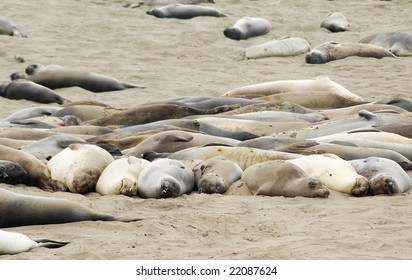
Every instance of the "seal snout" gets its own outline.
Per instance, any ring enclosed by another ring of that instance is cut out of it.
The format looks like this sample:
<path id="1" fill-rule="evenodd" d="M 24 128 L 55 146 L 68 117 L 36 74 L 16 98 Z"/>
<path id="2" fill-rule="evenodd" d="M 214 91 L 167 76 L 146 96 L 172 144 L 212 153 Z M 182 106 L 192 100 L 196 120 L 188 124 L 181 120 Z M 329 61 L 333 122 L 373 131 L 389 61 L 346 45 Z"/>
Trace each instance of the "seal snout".
<path id="1" fill-rule="evenodd" d="M 179 196 L 179 191 L 176 182 L 169 180 L 163 180 L 160 187 L 160 198 L 164 198 L 177 197 Z"/>
<path id="2" fill-rule="evenodd" d="M 241 31 L 236 28 L 225 28 L 223 32 L 225 36 L 231 39 L 236 40 L 240 40 L 242 39 L 242 35 Z"/>
<path id="3" fill-rule="evenodd" d="M 319 51 L 314 50 L 314 51 L 309 52 L 305 57 L 305 59 L 306 63 L 313 64 L 322 64 L 328 62 L 327 56 L 323 53 Z"/>

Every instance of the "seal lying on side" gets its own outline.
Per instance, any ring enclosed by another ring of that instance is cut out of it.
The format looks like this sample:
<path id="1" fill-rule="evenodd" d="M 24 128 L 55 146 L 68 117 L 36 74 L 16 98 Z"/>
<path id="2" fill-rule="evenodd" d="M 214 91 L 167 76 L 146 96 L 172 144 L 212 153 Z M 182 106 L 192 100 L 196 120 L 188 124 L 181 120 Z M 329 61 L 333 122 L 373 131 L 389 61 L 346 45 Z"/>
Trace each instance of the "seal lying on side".
<path id="1" fill-rule="evenodd" d="M 7 160 L 0 160 L 0 183 L 12 184 L 13 185 L 21 183 L 25 180 L 28 175 L 26 171 L 20 164 Z"/>
<path id="2" fill-rule="evenodd" d="M 369 186 L 369 181 L 364 177 L 358 174 L 352 165 L 348 162 L 332 154 L 326 154 L 322 155 L 309 155 L 287 161 L 300 167 L 308 176 L 319 180 L 325 184 L 329 189 L 357 196 L 365 196 L 368 194 Z"/>
<path id="3" fill-rule="evenodd" d="M 96 183 L 102 172 L 114 159 L 111 154 L 104 149 L 98 146 L 90 144 L 83 144 L 77 143 L 75 144 L 71 144 L 66 148 L 57 154 L 48 161 L 47 165 L 50 171 L 52 178 L 65 184 L 71 192 L 78 193 L 86 193 L 95 190 Z"/>
<path id="4" fill-rule="evenodd" d="M 122 218 L 108 214 L 99 213 L 87 208 L 82 205 L 71 200 L 33 195 L 26 195 L 20 194 L 0 188 L 0 213 L 8 213 L 8 215 L 0 215 L 0 228 L 32 225 L 55 224 L 66 223 L 90 220 L 116 221 L 129 222 L 141 220 L 142 219 L 130 219 Z"/>
<path id="5" fill-rule="evenodd" d="M 134 157 L 133 155 L 128 157 L 122 158 L 117 159 L 109 164 L 103 171 L 100 176 L 96 184 L 96 192 L 102 195 L 122 194 L 128 196 L 136 196 L 138 191 L 138 187 L 137 183 L 139 175 L 142 171 L 150 162 L 144 159 Z"/>
<path id="6" fill-rule="evenodd" d="M 412 56 L 412 34 L 407 32 L 392 32 L 390 33 L 384 33 L 367 36 L 359 41 L 361 43 L 377 45 L 385 48 L 397 56 Z"/>
<path id="7" fill-rule="evenodd" d="M 62 97 L 52 90 L 39 84 L 30 81 L 17 79 L 8 84 L 4 84 L 0 85 L 0 96 L 5 98 L 18 100 L 23 99 L 41 103 L 55 103 L 62 104 L 69 103 L 70 101 Z"/>
<path id="8" fill-rule="evenodd" d="M 0 16 L 0 34 L 13 36 L 18 37 L 26 37 L 18 28 L 14 22 L 10 19 L 4 16 Z"/>
<path id="9" fill-rule="evenodd" d="M 35 186 L 48 191 L 66 191 L 67 189 L 65 185 L 58 181 L 52 179 L 50 175 L 50 171 L 45 163 L 29 153 L 15 149 L 0 145 L 0 154 L 2 159 L 11 161 L 17 163 L 22 166 L 25 171 L 27 172 L 28 176 L 21 182 L 29 186 Z"/>
<path id="10" fill-rule="evenodd" d="M 253 17 L 243 17 L 235 22 L 234 26 L 227 28 L 225 28 L 223 32 L 225 36 L 231 39 L 236 40 L 245 40 L 249 38 L 264 35 L 270 32 L 272 28 L 271 23 L 267 20 L 263 18 Z"/>
<path id="11" fill-rule="evenodd" d="M 169 5 L 152 9 L 146 12 L 146 14 L 154 16 L 158 18 L 169 18 L 186 19 L 190 19 L 194 17 L 203 16 L 222 17 L 226 17 L 226 15 L 220 11 L 216 9 L 211 7 L 201 6 L 186 4 L 171 4 Z"/>
<path id="12" fill-rule="evenodd" d="M 70 69 L 62 67 L 57 67 L 54 65 L 51 67 L 45 66 L 41 64 L 32 64 L 26 67 L 25 73 L 14 73 L 10 76 L 13 81 L 20 78 L 28 80 L 44 86 L 50 89 L 64 88 L 69 87 L 79 87 L 94 92 L 104 92 L 122 90 L 129 88 L 142 88 L 143 86 L 128 83 L 120 81 L 111 77 L 90 72 L 73 69 Z"/>
<path id="13" fill-rule="evenodd" d="M 396 57 L 393 53 L 386 49 L 382 47 L 374 45 L 369 44 L 357 43 L 341 43 L 330 41 L 331 42 L 326 42 L 317 46 L 305 56 L 306 63 L 313 64 L 323 64 L 332 61 L 341 59 L 352 56 L 367 57 L 371 57 L 379 59 L 385 57 L 390 57 L 394 58 Z"/>
<path id="14" fill-rule="evenodd" d="M 278 196 L 291 197 L 301 196 L 308 197 L 321 197 L 325 198 L 329 196 L 329 191 L 325 185 L 319 180 L 311 178 L 301 169 L 297 166 L 291 163 L 283 161 L 268 161 L 261 163 L 255 164 L 247 168 L 243 173 L 241 179 L 254 195 Z"/>
<path id="15" fill-rule="evenodd" d="M 286 36 L 288 37 L 283 37 L 277 40 L 272 40 L 268 42 L 250 47 L 245 50 L 239 57 L 239 59 L 254 59 L 268 57 L 279 57 L 294 56 L 305 53 L 310 51 L 310 43 L 306 40 L 302 38 L 294 37 L 290 37 Z"/>
<path id="16" fill-rule="evenodd" d="M 320 25 L 320 28 L 325 28 L 334 33 L 337 32 L 343 32 L 349 29 L 349 24 L 346 18 L 342 13 L 336 12 L 332 12 L 324 19 L 322 21 Z"/>
<path id="17" fill-rule="evenodd" d="M 124 5 L 124 7 L 130 7 L 134 8 L 139 7 L 143 5 L 152 6 L 159 5 L 178 4 L 191 4 L 210 3 L 215 3 L 214 0 L 141 0 L 136 3 L 138 4 L 127 3 L 129 4 Z"/>
<path id="18" fill-rule="evenodd" d="M 162 198 L 177 197 L 192 192 L 195 184 L 193 171 L 179 160 L 167 159 L 157 159 L 145 167 L 140 174 L 138 181 L 138 195 L 143 198 Z"/>
<path id="19" fill-rule="evenodd" d="M 16 232 L 12 232 L 8 231 L 0 230 L 0 255 L 9 254 L 15 254 L 28 251 L 34 248 L 44 247 L 49 248 L 59 248 L 69 243 L 67 242 L 61 242 L 45 239 L 34 240 L 23 234 Z"/>
<path id="20" fill-rule="evenodd" d="M 358 174 L 366 177 L 369 181 L 370 186 L 369 189 L 369 195 L 387 194 L 392 195 L 405 192 L 411 185 L 411 180 L 408 174 L 394 161 L 389 159 L 377 157 L 370 157 L 368 158 L 348 161 L 356 170 Z"/>
<path id="21" fill-rule="evenodd" d="M 217 156 L 203 161 L 197 165 L 193 169 L 197 189 L 199 193 L 217 193 L 222 194 L 226 192 L 229 188 L 231 184 L 240 179 L 243 172 L 239 165 L 232 161 L 227 159 L 222 156 Z"/>

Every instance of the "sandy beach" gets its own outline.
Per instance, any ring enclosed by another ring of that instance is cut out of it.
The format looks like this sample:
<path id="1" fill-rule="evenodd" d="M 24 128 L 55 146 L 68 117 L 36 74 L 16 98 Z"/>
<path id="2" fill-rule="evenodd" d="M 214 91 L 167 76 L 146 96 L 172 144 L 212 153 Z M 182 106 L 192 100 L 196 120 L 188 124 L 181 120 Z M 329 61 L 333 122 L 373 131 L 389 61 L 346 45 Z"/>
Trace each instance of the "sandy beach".
<path id="1" fill-rule="evenodd" d="M 293 57 L 273 57 L 250 60 L 236 60 L 240 53 L 247 47 L 285 36 L 297 36 L 307 39 L 313 47 L 326 41 L 357 42 L 367 35 L 396 31 L 411 31 L 412 21 L 410 4 L 406 1 L 367 1 L 265 0 L 215 0 L 216 4 L 201 4 L 216 8 L 228 15 L 227 17 L 200 17 L 187 20 L 156 18 L 145 13 L 150 7 L 144 6 L 136 8 L 124 7 L 125 1 L 109 0 L 50 0 L 44 1 L 24 0 L 1 0 L 1 15 L 11 18 L 28 38 L 0 36 L 0 83 L 7 83 L 11 73 L 24 70 L 30 63 L 55 64 L 102 74 L 147 87 L 110 92 L 94 93 L 78 88 L 68 88 L 55 90 L 62 96 L 73 101 L 95 100 L 117 108 L 126 108 L 151 102 L 189 96 L 218 97 L 231 89 L 246 85 L 278 80 L 311 79 L 319 75 L 325 75 L 367 101 L 374 101 L 389 97 L 411 98 L 411 58 L 383 59 L 352 57 L 319 65 L 306 64 L 303 54 Z M 404 195 L 356 197 L 332 191 L 328 199 L 249 196 L 238 194 L 227 195 L 194 193 L 171 199 L 147 199 L 118 195 L 102 196 L 93 192 L 85 195 L 59 192 L 51 193 L 34 187 L 0 184 L 1 188 L 21 193 L 70 199 L 95 210 L 144 219 L 133 223 L 93 221 L 60 224 L 14 227 L 6 230 L 21 232 L 33 238 L 45 238 L 71 242 L 64 247 L 53 250 L 39 248 L 15 255 L 3 255 L 0 259 L 19 260 L 102 260 L 163 259 L 169 260 L 270 259 L 286 260 L 407 259 L 412 259 L 412 198 L 410 189 Z M 272 31 L 265 35 L 241 41 L 231 40 L 223 36 L 223 29 L 232 26 L 236 20 L 245 16 L 264 17 L 272 23 Z M 319 27 L 320 21 L 332 11 L 338 11 L 344 14 L 351 26 L 348 32 L 332 33 Z M 31 101 L 0 98 L 0 119 L 22 108 L 43 105 Z"/>

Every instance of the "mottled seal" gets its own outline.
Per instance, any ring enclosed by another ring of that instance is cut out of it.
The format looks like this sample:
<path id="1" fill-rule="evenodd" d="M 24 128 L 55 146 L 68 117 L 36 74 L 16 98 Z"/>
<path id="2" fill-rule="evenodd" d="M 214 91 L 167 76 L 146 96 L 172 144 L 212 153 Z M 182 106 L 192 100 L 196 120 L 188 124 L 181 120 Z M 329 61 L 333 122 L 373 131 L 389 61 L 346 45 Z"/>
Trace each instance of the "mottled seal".
<path id="1" fill-rule="evenodd" d="M 385 48 L 397 56 L 412 56 L 412 34 L 408 32 L 391 32 L 389 33 L 383 33 L 371 35 L 364 38 L 359 41 L 361 43 L 377 45 Z"/>
<path id="2" fill-rule="evenodd" d="M 323 19 L 320 25 L 320 28 L 325 28 L 334 33 L 337 32 L 343 32 L 348 30 L 350 25 L 349 24 L 346 18 L 342 13 L 336 12 L 331 12 L 327 17 Z"/>
<path id="3" fill-rule="evenodd" d="M 83 144 L 78 143 L 74 144 L 71 144 L 53 157 L 48 161 L 47 165 L 50 171 L 52 178 L 65 184 L 71 192 L 78 193 L 85 193 L 94 191 L 98 179 L 102 172 L 114 159 L 112 155 L 104 149 L 98 146 L 90 144 Z"/>
<path id="4" fill-rule="evenodd" d="M 40 103 L 52 103 L 63 104 L 68 103 L 71 101 L 62 97 L 52 90 L 39 84 L 29 81 L 22 79 L 18 79 L 6 84 L 0 84 L 0 96 L 5 98 L 19 100 L 24 99 Z"/>
<path id="5" fill-rule="evenodd" d="M 325 184 L 329 189 L 344 193 L 351 194 L 355 196 L 364 196 L 368 194 L 369 186 L 369 181 L 363 176 L 359 175 L 350 163 L 332 154 L 325 154 L 323 155 L 310 155 L 288 160 L 288 162 L 295 164 L 303 170 L 308 176 L 319 180 Z"/>
<path id="6" fill-rule="evenodd" d="M 276 196 L 293 197 L 299 196 L 310 197 L 320 197 L 325 198 L 329 196 L 329 189 L 320 181 L 310 177 L 299 167 L 291 163 L 283 161 L 266 161 L 268 162 L 258 163 L 253 165 L 244 170 L 241 179 L 254 195 Z"/>
<path id="7" fill-rule="evenodd" d="M 154 16 L 158 18 L 170 18 L 185 19 L 189 19 L 200 16 L 224 17 L 226 17 L 226 15 L 217 9 L 210 7 L 193 5 L 189 4 L 170 4 L 165 6 L 152 9 L 146 12 L 146 14 Z"/>
<path id="8" fill-rule="evenodd" d="M 211 158 L 215 156 L 223 156 L 229 160 L 231 160 L 238 164 L 243 170 L 249 166 L 253 164 L 270 160 L 281 160 L 292 159 L 297 158 L 302 156 L 300 155 L 276 151 L 267 150 L 244 147 L 211 146 L 206 146 L 204 147 L 194 147 L 185 149 L 177 152 L 164 155 L 147 154 L 144 156 L 154 156 L 167 157 L 172 159 L 185 160 L 194 160 L 198 159 L 205 160 Z"/>
<path id="9" fill-rule="evenodd" d="M 50 172 L 46 164 L 42 161 L 29 153 L 15 149 L 0 145 L 0 154 L 2 159 L 11 161 L 17 163 L 22 166 L 28 175 L 21 183 L 31 186 L 35 186 L 48 191 L 66 191 L 66 186 L 58 181 L 51 179 Z"/>
<path id="10" fill-rule="evenodd" d="M 351 92 L 341 85 L 333 81 L 327 76 L 321 75 L 313 79 L 303 80 L 279 80 L 268 82 L 249 85 L 236 88 L 228 91 L 224 94 L 222 96 L 242 97 L 253 98 L 265 96 L 273 94 L 288 92 L 296 92 L 319 91 L 326 91 L 334 93 L 354 101 L 364 101 L 361 97 Z"/>
<path id="11" fill-rule="evenodd" d="M 103 195 L 122 194 L 128 196 L 136 196 L 138 191 L 138 186 L 137 184 L 138 178 L 141 172 L 150 162 L 144 159 L 133 157 L 135 156 L 130 156 L 126 157 L 117 159 L 109 164 L 103 171 L 100 176 L 96 184 L 96 192 Z"/>
<path id="12" fill-rule="evenodd" d="M 19 164 L 8 160 L 0 160 L 0 183 L 12 184 L 13 185 L 21 183 L 25 180 L 28 175 L 26 170 Z"/>
<path id="13" fill-rule="evenodd" d="M 255 17 L 243 17 L 235 22 L 235 24 L 231 27 L 225 28 L 223 32 L 225 36 L 231 39 L 236 40 L 245 40 L 249 38 L 264 35 L 270 32 L 272 28 L 271 23 L 267 20 L 263 18 Z"/>
<path id="14" fill-rule="evenodd" d="M 21 78 L 31 81 L 44 86 L 50 89 L 64 88 L 69 87 L 79 87 L 94 92 L 101 92 L 116 91 L 131 88 L 141 88 L 144 86 L 123 82 L 111 77 L 86 71 L 82 71 L 80 70 L 54 66 L 52 67 L 45 66 L 41 64 L 31 64 L 26 67 L 25 72 L 27 73 L 18 73 L 18 72 L 11 74 L 10 78 L 13 80 Z"/>
<path id="15" fill-rule="evenodd" d="M 194 167 L 193 170 L 195 178 L 196 186 L 199 193 L 217 193 L 222 194 L 226 192 L 229 188 L 231 184 L 240 179 L 243 171 L 239 165 L 233 161 L 229 160 L 222 156 L 217 156 L 203 161 Z"/>
<path id="16" fill-rule="evenodd" d="M 168 159 L 157 159 L 145 167 L 140 174 L 138 181 L 138 195 L 143 198 L 162 198 L 177 197 L 184 194 L 188 194 L 193 191 L 195 184 L 193 171 L 187 166 L 178 160 Z"/>
<path id="17" fill-rule="evenodd" d="M 69 243 L 67 242 L 62 242 L 46 239 L 42 239 L 34 240 L 30 238 L 26 235 L 16 232 L 0 230 L 0 255 L 11 254 L 16 254 L 28 251 L 34 248 L 44 247 L 47 248 L 59 248 Z"/>
<path id="18" fill-rule="evenodd" d="M 138 218 L 123 218 L 108 214 L 96 212 L 76 202 L 66 199 L 57 198 L 33 195 L 28 195 L 20 194 L 0 188 L 0 213 L 8 213 L 8 215 L 0 215 L 0 228 L 32 225 L 55 224 L 66 223 L 89 220 L 118 221 L 129 222 L 142 220 Z"/>
<path id="19" fill-rule="evenodd" d="M 306 40 L 302 38 L 296 37 L 290 37 L 286 36 L 276 40 L 271 40 L 265 43 L 249 47 L 243 52 L 241 54 L 238 59 L 254 59 L 268 57 L 279 57 L 294 56 L 305 53 L 310 51 L 310 43 Z"/>
<path id="20" fill-rule="evenodd" d="M 18 37 L 25 37 L 27 36 L 23 34 L 16 25 L 10 18 L 4 16 L 0 16 L 0 34 L 13 36 Z"/>
<path id="21" fill-rule="evenodd" d="M 388 57 L 397 58 L 394 54 L 388 50 L 382 47 L 370 44 L 358 43 L 339 43 L 334 41 L 330 41 L 321 44 L 317 46 L 308 53 L 305 57 L 306 63 L 313 64 L 323 64 L 328 62 L 345 58 L 352 56 L 366 57 L 370 57 L 380 59 L 384 57 Z"/>
<path id="22" fill-rule="evenodd" d="M 387 194 L 392 195 L 405 192 L 411 185 L 411 180 L 408 174 L 393 160 L 373 156 L 367 158 L 348 161 L 356 169 L 357 173 L 365 177 L 369 180 L 369 195 Z"/>

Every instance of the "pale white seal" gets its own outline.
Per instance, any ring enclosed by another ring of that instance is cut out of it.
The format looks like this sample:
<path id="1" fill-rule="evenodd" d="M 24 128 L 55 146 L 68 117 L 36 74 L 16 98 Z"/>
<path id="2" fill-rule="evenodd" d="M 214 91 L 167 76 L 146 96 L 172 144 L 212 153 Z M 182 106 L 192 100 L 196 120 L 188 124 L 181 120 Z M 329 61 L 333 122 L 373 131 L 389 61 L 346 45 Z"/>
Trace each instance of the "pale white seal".
<path id="1" fill-rule="evenodd" d="M 323 19 L 320 25 L 320 28 L 325 28 L 334 33 L 337 32 L 343 32 L 348 30 L 350 25 L 349 24 L 346 18 L 342 13 L 336 12 L 331 12 L 327 17 Z"/>
<path id="2" fill-rule="evenodd" d="M 162 198 L 177 197 L 184 194 L 188 194 L 193 191 L 195 184 L 193 171 L 179 160 L 167 159 L 157 159 L 145 167 L 140 174 L 138 181 L 138 195 L 143 198 Z"/>

